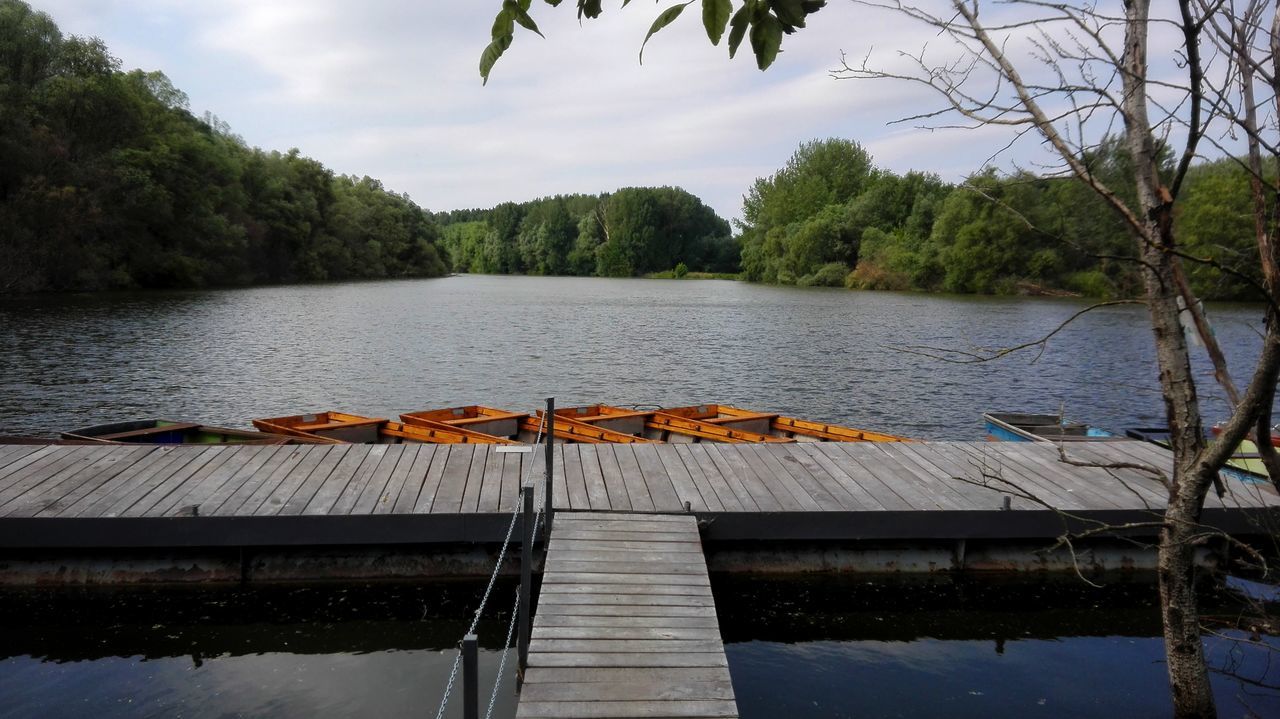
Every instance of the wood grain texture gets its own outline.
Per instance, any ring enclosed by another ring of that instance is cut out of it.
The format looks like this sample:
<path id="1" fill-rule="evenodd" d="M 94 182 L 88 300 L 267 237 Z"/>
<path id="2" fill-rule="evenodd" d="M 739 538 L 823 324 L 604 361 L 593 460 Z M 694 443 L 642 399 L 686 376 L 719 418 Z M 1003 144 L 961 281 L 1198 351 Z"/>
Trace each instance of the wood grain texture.
<path id="1" fill-rule="evenodd" d="M 737 710 L 696 523 L 690 515 L 591 513 L 559 513 L 552 532 L 534 620 L 526 682 L 520 696 L 516 717 L 737 717 Z M 687 493 L 694 478 L 687 473 L 671 481 L 661 457 L 642 446 L 618 463 L 625 468 L 631 459 L 644 468 L 646 496 L 635 490 L 629 499 L 658 496 L 658 504 L 670 503 L 681 485 Z M 669 478 L 666 486 L 648 481 L 660 476 Z"/>

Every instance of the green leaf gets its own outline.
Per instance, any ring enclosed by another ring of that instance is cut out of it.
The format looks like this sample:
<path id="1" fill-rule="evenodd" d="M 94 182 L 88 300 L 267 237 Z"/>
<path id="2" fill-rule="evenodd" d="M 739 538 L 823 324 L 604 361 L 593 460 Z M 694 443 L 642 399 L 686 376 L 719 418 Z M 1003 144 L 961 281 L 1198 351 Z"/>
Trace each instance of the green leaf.
<path id="1" fill-rule="evenodd" d="M 643 55 L 644 47 L 652 36 L 662 29 L 669 25 L 680 16 L 683 11 L 694 0 L 687 2 L 670 7 L 659 15 L 652 24 L 643 42 L 640 51 L 640 62 L 643 63 Z"/>
<path id="2" fill-rule="evenodd" d="M 730 22 L 730 31 L 728 44 L 730 59 L 734 57 L 741 42 L 744 37 L 749 24 L 751 2 L 748 0 L 733 16 Z"/>
<path id="3" fill-rule="evenodd" d="M 770 4 L 781 23 L 788 26 L 804 28 L 806 13 L 803 4 L 804 0 L 770 0 Z"/>
<path id="4" fill-rule="evenodd" d="M 513 15 L 510 10 L 511 4 L 505 2 L 503 8 L 496 16 L 491 31 L 491 39 L 496 40 L 501 37 L 513 35 L 514 29 Z"/>
<path id="5" fill-rule="evenodd" d="M 602 13 L 601 0 L 578 0 L 578 16 L 580 20 L 584 16 L 590 19 L 596 18 Z"/>
<path id="6" fill-rule="evenodd" d="M 732 12 L 732 0 L 702 0 L 703 20 L 708 37 L 714 45 L 718 45 L 724 33 Z"/>
<path id="7" fill-rule="evenodd" d="M 773 15 L 768 15 L 753 24 L 751 32 L 751 41 L 753 50 L 757 60 L 758 68 L 763 71 L 773 63 L 779 51 L 783 33 L 782 25 Z"/>
<path id="8" fill-rule="evenodd" d="M 513 36 L 509 34 L 504 36 L 496 38 L 486 47 L 482 54 L 479 67 L 481 75 L 483 79 L 483 84 L 486 84 L 491 70 L 497 61 L 511 44 Z"/>
<path id="9" fill-rule="evenodd" d="M 514 18 L 516 22 L 526 29 L 531 31 L 545 38 L 534 21 L 524 8 L 517 6 L 514 9 Z"/>
<path id="10" fill-rule="evenodd" d="M 558 7 L 562 0 L 543 0 L 547 4 L 553 7 Z"/>

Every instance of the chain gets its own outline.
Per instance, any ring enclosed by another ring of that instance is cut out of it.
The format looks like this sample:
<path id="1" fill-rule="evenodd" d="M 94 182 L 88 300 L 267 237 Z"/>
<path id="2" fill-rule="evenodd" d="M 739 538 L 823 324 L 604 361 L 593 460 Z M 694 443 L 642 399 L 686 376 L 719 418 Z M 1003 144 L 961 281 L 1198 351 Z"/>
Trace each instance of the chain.
<path id="1" fill-rule="evenodd" d="M 455 683 L 462 656 L 461 649 L 460 649 L 453 663 L 444 694 L 437 712 L 436 719 L 442 719 Z"/>
<path id="2" fill-rule="evenodd" d="M 491 719 L 507 659 L 509 655 L 519 609 L 520 592 L 518 587 L 512 610 L 512 615 L 496 675 L 493 688 L 486 713 L 486 719 Z"/>
<path id="3" fill-rule="evenodd" d="M 475 634 L 484 610 L 490 597 L 510 546 L 516 524 L 521 514 L 522 507 L 518 501 L 514 510 L 493 571 L 490 577 L 479 605 L 475 612 L 470 626 L 466 634 Z M 444 693 L 435 718 L 442 719 L 454 686 L 461 660 L 461 648 L 455 658 Z M 486 719 L 492 712 L 502 671 L 508 653 L 506 648 L 510 643 L 518 610 L 519 592 L 517 588 L 517 609 L 513 610 L 512 619 L 498 674 Z M 544 412 L 538 427 L 534 443 L 535 447 L 540 445 L 547 419 Z M 534 463 L 531 458 L 520 486 L 527 485 Z M 540 502 L 539 509 L 534 518 L 534 532 L 537 532 L 542 512 Z"/>

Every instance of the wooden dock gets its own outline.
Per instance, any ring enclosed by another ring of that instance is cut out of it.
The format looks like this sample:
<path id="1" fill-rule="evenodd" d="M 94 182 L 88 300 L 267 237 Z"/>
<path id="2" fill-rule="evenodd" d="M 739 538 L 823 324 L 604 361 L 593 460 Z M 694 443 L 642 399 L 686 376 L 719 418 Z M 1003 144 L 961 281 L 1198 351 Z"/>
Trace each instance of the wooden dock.
<path id="1" fill-rule="evenodd" d="M 0 547 L 160 547 L 275 546 L 500 541 L 524 476 L 542 474 L 543 452 L 513 452 L 492 445 L 137 446 L 0 446 Z M 1061 515 L 1022 497 L 1012 497 L 1006 512 L 1001 485 L 979 486 L 984 475 L 1004 477 L 1057 508 L 1077 516 L 1106 521 L 1146 521 L 1163 509 L 1166 491 L 1152 475 L 1131 469 L 1075 466 L 1060 462 L 1056 446 L 1036 443 L 939 442 L 899 444 L 858 443 L 607 445 L 560 445 L 555 448 L 553 499 L 558 509 L 600 512 L 692 513 L 710 522 L 702 534 L 707 540 L 780 540 L 1038 538 L 1058 536 L 1063 528 Z M 1274 515 L 1280 499 L 1270 486 L 1227 479 L 1225 498 L 1208 497 L 1204 523 L 1232 532 L 1255 530 L 1261 514 Z M 1171 471 L 1171 454 L 1152 444 L 1126 441 L 1070 444 L 1066 450 L 1073 461 L 1142 464 Z"/>
<path id="2" fill-rule="evenodd" d="M 534 619 L 528 665 L 517 711 L 518 719 L 544 719 L 568 717 L 734 717 L 738 714 L 696 521 L 690 516 L 612 513 L 563 513 L 555 518 Z"/>

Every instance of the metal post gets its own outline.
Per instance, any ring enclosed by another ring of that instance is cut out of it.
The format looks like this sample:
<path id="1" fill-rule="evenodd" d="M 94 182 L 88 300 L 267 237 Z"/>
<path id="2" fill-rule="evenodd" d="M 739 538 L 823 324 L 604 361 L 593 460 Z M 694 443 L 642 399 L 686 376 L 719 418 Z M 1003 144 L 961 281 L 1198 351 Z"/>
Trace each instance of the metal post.
<path id="1" fill-rule="evenodd" d="M 464 719 L 478 719 L 479 702 L 478 691 L 478 640 L 476 634 L 467 634 L 463 639 L 462 645 L 463 665 L 463 695 Z"/>
<path id="2" fill-rule="evenodd" d="M 554 448 L 555 400 L 552 396 L 546 399 L 546 415 L 547 420 L 545 458 L 545 533 L 544 542 L 549 542 L 553 521 L 553 487 L 552 483 L 554 455 Z"/>
<path id="3" fill-rule="evenodd" d="M 533 504 L 534 496 L 532 486 L 524 486 L 521 491 L 523 512 L 522 519 L 521 574 L 519 594 L 518 622 L 519 626 L 518 643 L 519 673 L 522 677 L 527 664 L 531 630 L 530 625 L 531 603 L 532 564 L 533 558 L 532 549 L 534 522 Z"/>

